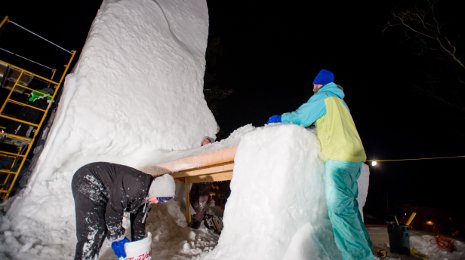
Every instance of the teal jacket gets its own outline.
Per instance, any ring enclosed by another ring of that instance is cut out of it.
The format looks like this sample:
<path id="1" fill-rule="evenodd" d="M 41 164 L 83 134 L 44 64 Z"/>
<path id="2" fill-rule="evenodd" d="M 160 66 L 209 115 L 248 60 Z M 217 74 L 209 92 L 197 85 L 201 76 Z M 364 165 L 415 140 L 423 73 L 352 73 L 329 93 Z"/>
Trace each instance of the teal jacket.
<path id="1" fill-rule="evenodd" d="M 296 111 L 282 114 L 281 119 L 282 123 L 292 123 L 306 127 L 315 124 L 319 141 L 321 146 L 321 156 L 323 160 L 337 160 L 353 162 L 361 162 L 366 160 L 366 155 L 359 135 L 354 122 L 347 105 L 343 100 L 344 96 L 343 90 L 334 83 L 330 82 L 322 87 L 305 103 L 300 106 Z"/>

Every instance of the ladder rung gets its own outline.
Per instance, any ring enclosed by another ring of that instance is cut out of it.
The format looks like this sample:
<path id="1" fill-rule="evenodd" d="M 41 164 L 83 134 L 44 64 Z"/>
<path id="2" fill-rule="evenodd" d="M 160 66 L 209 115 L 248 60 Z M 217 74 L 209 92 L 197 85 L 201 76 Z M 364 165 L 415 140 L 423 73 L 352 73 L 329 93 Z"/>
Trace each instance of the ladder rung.
<path id="1" fill-rule="evenodd" d="M 29 138 L 12 134 L 6 133 L 1 133 L 0 136 L 0 142 L 1 142 L 18 146 L 22 146 L 30 143 L 34 140 L 31 138 Z"/>
<path id="2" fill-rule="evenodd" d="M 12 171 L 5 169 L 0 169 L 0 173 L 6 173 L 11 175 L 15 175 L 18 174 L 18 171 Z"/>
<path id="3" fill-rule="evenodd" d="M 47 110 L 40 108 L 30 105 L 29 104 L 14 100 L 10 98 L 6 101 L 8 102 L 22 106 L 24 106 L 32 109 L 37 110 L 44 112 Z"/>
<path id="4" fill-rule="evenodd" d="M 10 156 L 10 158 L 17 157 L 24 157 L 24 155 L 16 153 L 9 152 L 5 151 L 0 151 L 0 155 L 5 157 Z"/>
<path id="5" fill-rule="evenodd" d="M 23 120 L 19 119 L 9 116 L 1 114 L 0 113 L 0 117 L 12 120 L 17 122 L 26 124 L 34 127 L 38 127 L 40 125 L 33 123 Z"/>

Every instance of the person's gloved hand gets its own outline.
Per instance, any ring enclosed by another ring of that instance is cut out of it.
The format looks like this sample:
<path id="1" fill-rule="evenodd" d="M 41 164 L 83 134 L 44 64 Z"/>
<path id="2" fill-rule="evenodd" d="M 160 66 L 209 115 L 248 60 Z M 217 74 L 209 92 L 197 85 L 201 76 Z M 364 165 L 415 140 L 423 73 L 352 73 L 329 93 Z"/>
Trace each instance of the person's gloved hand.
<path id="1" fill-rule="evenodd" d="M 124 248 L 124 244 L 131 241 L 126 237 L 123 238 L 123 239 L 112 242 L 111 246 L 114 252 L 118 259 L 121 258 L 126 258 L 126 253 Z"/>
<path id="2" fill-rule="evenodd" d="M 269 124 L 270 123 L 277 123 L 281 122 L 281 115 L 274 115 L 270 117 L 267 123 Z"/>

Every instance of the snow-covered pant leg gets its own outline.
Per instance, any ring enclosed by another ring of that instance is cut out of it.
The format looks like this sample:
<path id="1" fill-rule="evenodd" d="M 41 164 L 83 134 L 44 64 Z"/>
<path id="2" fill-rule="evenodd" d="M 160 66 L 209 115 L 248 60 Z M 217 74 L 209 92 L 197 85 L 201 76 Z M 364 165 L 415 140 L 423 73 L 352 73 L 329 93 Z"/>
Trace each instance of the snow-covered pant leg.
<path id="1" fill-rule="evenodd" d="M 94 176 L 90 175 L 83 171 L 81 172 L 78 171 L 73 177 L 72 184 L 72 190 L 75 203 L 76 231 L 77 241 L 75 253 L 75 260 L 90 259 L 98 259 L 98 255 L 105 238 L 106 233 L 105 218 L 106 199 L 104 195 L 101 191 L 102 185 Z"/>
<path id="2" fill-rule="evenodd" d="M 371 249 L 371 241 L 365 226 L 363 222 L 359 211 L 357 199 L 358 195 L 358 187 L 357 182 L 360 172 L 362 163 L 356 162 L 334 161 L 325 161 L 325 190 L 329 217 L 332 224 L 336 244 L 341 252 L 344 260 L 352 260 L 374 259 Z"/>
<path id="3" fill-rule="evenodd" d="M 137 241 L 145 238 L 146 237 L 145 226 L 145 222 L 142 222 L 143 216 L 145 215 L 142 211 L 142 213 L 137 212 L 135 213 L 131 213 L 130 216 L 131 237 L 131 241 Z M 147 207 L 151 207 L 148 204 Z"/>

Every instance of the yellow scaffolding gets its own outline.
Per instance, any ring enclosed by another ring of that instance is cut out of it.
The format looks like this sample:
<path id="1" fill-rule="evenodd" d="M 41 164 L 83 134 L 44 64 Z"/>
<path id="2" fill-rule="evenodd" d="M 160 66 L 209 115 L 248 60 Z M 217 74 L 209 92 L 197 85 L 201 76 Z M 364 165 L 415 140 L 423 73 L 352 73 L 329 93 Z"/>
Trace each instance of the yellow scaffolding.
<path id="1" fill-rule="evenodd" d="M 0 198 L 6 200 L 11 194 L 23 169 L 38 136 L 54 102 L 55 102 L 63 81 L 77 51 L 69 51 L 71 56 L 65 65 L 59 81 L 54 81 L 55 69 L 49 78 L 29 71 L 5 61 L 0 60 L 0 105 Z M 10 21 L 7 15 L 0 24 L 0 29 Z"/>

